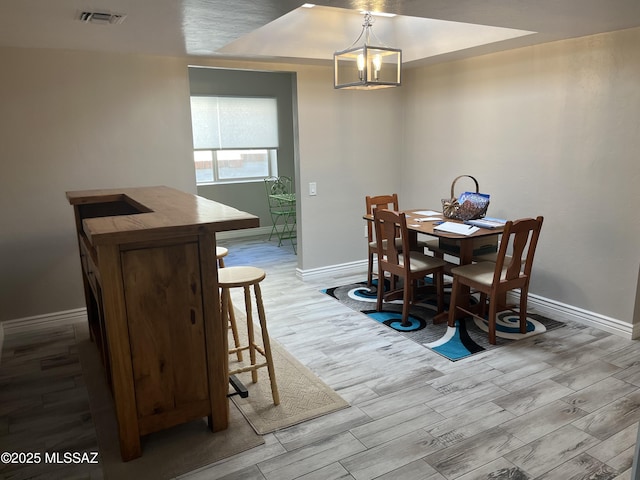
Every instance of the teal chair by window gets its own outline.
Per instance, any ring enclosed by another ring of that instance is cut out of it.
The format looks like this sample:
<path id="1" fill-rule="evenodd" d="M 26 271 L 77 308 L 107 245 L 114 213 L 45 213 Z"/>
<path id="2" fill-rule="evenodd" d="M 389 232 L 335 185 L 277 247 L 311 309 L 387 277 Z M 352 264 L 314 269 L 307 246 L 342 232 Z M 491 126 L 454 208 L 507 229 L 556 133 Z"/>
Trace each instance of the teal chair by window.
<path id="1" fill-rule="evenodd" d="M 270 241 L 274 234 L 278 239 L 278 246 L 282 246 L 284 240 L 290 240 L 295 253 L 296 251 L 296 241 L 297 236 L 296 223 L 296 201 L 291 178 L 284 176 L 278 177 L 268 177 L 264 179 L 269 209 L 272 221 L 272 229 L 269 236 Z"/>

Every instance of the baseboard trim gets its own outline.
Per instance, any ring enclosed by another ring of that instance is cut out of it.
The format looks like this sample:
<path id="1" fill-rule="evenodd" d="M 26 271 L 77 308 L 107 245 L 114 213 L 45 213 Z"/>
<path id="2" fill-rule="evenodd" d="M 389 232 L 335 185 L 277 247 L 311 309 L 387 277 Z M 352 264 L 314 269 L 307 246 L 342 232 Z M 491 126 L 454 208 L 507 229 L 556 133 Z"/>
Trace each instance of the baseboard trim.
<path id="1" fill-rule="evenodd" d="M 630 339 L 636 338 L 639 332 L 630 324 L 617 319 L 569 305 L 534 294 L 529 294 L 528 299 L 528 305 L 543 315 L 560 320 L 568 320 L 587 325 Z M 513 302 L 518 303 L 520 296 L 518 292 L 513 292 L 510 296 Z"/>
<path id="2" fill-rule="evenodd" d="M 247 237 L 267 235 L 271 234 L 272 226 L 263 226 L 263 227 L 226 231 L 216 232 L 216 238 L 222 240 Z"/>
<path id="3" fill-rule="evenodd" d="M 50 328 L 55 326 L 68 325 L 86 320 L 86 307 L 76 309 L 40 315 L 18 319 L 4 321 L 0 325 L 3 330 L 5 335 L 27 331 L 37 330 L 43 328 Z"/>
<path id="4" fill-rule="evenodd" d="M 362 260 L 343 264 L 342 264 L 303 270 L 299 268 L 296 269 L 296 277 L 303 281 L 310 278 L 324 275 L 349 274 L 356 274 L 362 272 L 365 277 L 368 265 L 368 260 Z"/>

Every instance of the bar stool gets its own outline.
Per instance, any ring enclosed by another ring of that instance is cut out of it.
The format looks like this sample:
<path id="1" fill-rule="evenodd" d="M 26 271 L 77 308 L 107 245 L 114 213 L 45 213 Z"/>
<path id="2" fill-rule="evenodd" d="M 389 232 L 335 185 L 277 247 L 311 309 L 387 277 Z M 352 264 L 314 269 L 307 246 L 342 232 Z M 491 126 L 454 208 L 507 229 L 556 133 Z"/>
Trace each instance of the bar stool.
<path id="1" fill-rule="evenodd" d="M 250 365 L 230 371 L 228 375 L 234 375 L 243 372 L 251 371 L 253 384 L 258 381 L 257 368 L 267 367 L 270 379 L 273 402 L 277 406 L 280 402 L 266 322 L 266 318 L 259 283 L 266 277 L 266 273 L 261 269 L 249 266 L 234 266 L 220 269 L 218 273 L 219 285 L 222 290 L 222 312 L 223 318 L 230 318 L 230 289 L 243 287 L 248 334 L 248 345 L 230 349 L 228 353 L 234 353 L 244 350 L 249 350 L 250 358 Z M 252 314 L 250 289 L 253 285 L 260 324 L 264 349 L 256 344 L 254 338 L 254 328 Z M 264 357 L 265 363 L 256 364 L 256 351 Z"/>
<path id="2" fill-rule="evenodd" d="M 240 363 L 243 359 L 242 352 L 239 348 L 239 338 L 235 316 L 234 310 L 228 289 L 226 293 L 228 296 L 229 312 L 228 316 L 229 320 L 229 329 L 231 329 L 235 345 L 235 350 L 237 357 L 237 359 Z M 216 257 L 218 264 L 218 269 L 225 268 L 224 259 L 228 254 L 228 248 L 216 246 Z"/>

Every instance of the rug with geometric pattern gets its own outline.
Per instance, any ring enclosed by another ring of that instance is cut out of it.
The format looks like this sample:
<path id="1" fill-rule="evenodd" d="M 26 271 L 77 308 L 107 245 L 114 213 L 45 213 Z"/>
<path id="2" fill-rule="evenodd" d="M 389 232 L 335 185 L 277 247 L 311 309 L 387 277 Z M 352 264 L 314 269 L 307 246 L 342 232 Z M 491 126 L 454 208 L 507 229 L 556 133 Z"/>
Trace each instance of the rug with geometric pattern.
<path id="1" fill-rule="evenodd" d="M 402 300 L 384 303 L 382 312 L 376 312 L 377 280 L 374 280 L 372 287 L 368 288 L 366 282 L 362 282 L 325 289 L 324 292 L 352 309 L 362 312 L 372 319 L 389 327 L 410 339 L 452 361 L 456 361 L 474 354 L 506 345 L 516 340 L 540 334 L 552 329 L 562 327 L 564 323 L 532 313 L 527 316 L 527 334 L 521 334 L 519 330 L 519 317 L 511 311 L 499 312 L 497 322 L 497 338 L 496 345 L 491 345 L 488 341 L 488 329 L 486 320 L 481 320 L 469 317 L 457 321 L 455 327 L 448 327 L 447 323 L 433 324 L 432 320 L 437 311 L 435 296 L 428 296 L 412 305 L 409 318 L 410 325 L 404 328 L 401 324 Z M 445 302 L 448 304 L 451 289 L 445 288 Z M 387 281 L 386 288 L 390 288 Z"/>

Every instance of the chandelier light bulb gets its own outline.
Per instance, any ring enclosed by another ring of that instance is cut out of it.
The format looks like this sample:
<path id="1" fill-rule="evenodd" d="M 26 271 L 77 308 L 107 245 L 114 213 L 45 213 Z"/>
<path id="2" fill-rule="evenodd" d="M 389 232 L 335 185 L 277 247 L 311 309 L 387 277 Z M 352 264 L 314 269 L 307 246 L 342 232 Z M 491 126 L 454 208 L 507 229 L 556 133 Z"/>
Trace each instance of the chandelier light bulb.
<path id="1" fill-rule="evenodd" d="M 363 54 L 359 54 L 357 58 L 357 66 L 360 80 L 363 80 L 364 76 L 364 71 L 365 61 L 364 56 Z"/>
<path id="2" fill-rule="evenodd" d="M 373 57 L 373 61 L 372 61 L 374 68 L 375 79 L 378 80 L 379 78 L 379 73 L 381 69 L 382 63 L 382 59 L 381 55 L 378 54 Z"/>

